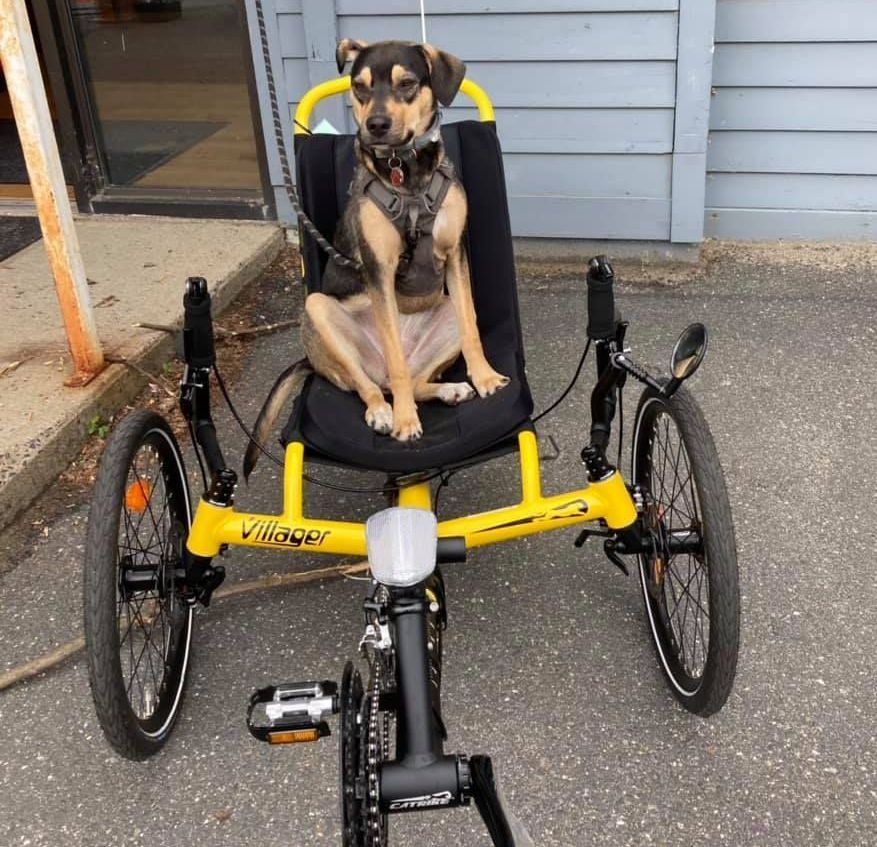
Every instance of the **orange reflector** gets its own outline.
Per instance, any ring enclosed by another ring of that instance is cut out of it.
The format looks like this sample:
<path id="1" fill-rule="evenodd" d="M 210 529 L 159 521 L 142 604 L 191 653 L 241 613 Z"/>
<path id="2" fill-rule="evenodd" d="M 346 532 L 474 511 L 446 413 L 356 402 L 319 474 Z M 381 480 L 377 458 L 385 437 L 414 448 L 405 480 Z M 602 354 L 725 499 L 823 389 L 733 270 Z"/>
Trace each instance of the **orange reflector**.
<path id="1" fill-rule="evenodd" d="M 136 480 L 127 489 L 125 495 L 125 505 L 128 510 L 138 513 L 144 512 L 149 502 L 152 492 L 152 486 L 150 482 L 143 480 Z"/>
<path id="2" fill-rule="evenodd" d="M 319 740 L 320 734 L 317 728 L 268 733 L 268 740 L 270 744 L 283 744 L 313 742 Z"/>

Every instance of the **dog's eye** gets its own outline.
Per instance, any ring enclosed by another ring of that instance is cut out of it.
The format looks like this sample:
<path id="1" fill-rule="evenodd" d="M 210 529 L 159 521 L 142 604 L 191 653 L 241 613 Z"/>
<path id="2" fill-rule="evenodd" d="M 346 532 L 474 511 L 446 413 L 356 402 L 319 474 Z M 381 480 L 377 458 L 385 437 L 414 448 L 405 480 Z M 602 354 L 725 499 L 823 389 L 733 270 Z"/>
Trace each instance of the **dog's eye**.
<path id="1" fill-rule="evenodd" d="M 398 88 L 404 93 L 409 93 L 415 88 L 417 84 L 416 80 L 411 78 L 407 78 L 400 81 Z"/>
<path id="2" fill-rule="evenodd" d="M 368 99 L 371 90 L 362 82 L 353 82 L 353 91 L 355 96 L 361 101 Z"/>

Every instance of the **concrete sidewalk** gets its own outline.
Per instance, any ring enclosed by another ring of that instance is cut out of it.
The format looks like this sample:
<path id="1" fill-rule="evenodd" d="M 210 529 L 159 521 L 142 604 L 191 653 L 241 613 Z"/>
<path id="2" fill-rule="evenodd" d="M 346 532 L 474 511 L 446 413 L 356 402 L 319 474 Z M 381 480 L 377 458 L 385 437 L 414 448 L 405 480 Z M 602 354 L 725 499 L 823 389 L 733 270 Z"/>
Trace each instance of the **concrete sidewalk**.
<path id="1" fill-rule="evenodd" d="M 41 240 L 0 264 L 0 529 L 39 495 L 78 452 L 87 436 L 88 423 L 97 415 L 107 418 L 141 389 L 146 378 L 128 366 L 113 363 L 85 388 L 68 388 L 63 384 L 70 370 L 69 356 L 53 282 Z M 183 282 L 188 275 L 207 277 L 217 313 L 274 258 L 283 242 L 283 233 L 277 226 L 263 223 L 103 216 L 78 220 L 77 226 L 99 332 L 106 357 L 125 359 L 147 370 L 159 368 L 172 352 L 173 339 L 165 333 L 135 328 L 134 323 L 178 324 L 182 318 Z"/>

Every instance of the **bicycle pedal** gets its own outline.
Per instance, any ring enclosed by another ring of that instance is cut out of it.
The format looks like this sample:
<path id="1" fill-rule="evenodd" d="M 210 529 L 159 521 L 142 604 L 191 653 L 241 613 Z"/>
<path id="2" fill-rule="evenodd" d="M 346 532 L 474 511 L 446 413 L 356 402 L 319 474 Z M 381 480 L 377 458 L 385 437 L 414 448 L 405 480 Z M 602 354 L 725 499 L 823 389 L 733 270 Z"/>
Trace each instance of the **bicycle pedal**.
<path id="1" fill-rule="evenodd" d="M 256 739 L 273 744 L 303 743 L 316 741 L 331 734 L 326 719 L 339 711 L 337 684 L 331 681 L 286 683 L 257 690 L 251 695 L 247 718 L 248 729 Z"/>

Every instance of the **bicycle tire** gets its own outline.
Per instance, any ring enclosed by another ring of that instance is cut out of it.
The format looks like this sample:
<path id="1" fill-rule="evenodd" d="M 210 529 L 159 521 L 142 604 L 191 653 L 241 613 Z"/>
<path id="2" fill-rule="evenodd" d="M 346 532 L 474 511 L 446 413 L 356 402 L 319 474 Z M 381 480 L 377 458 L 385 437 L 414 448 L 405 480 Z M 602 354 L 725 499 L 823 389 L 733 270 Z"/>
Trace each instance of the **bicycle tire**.
<path id="1" fill-rule="evenodd" d="M 722 709 L 733 687 L 739 651 L 740 615 L 737 556 L 732 517 L 722 468 L 709 427 L 693 396 L 682 386 L 669 400 L 653 388 L 647 388 L 640 399 L 634 426 L 631 479 L 640 486 L 645 499 L 646 522 L 662 554 L 638 555 L 639 574 L 649 629 L 662 672 L 674 696 L 688 711 L 706 717 Z M 667 538 L 684 538 L 686 532 L 698 532 L 697 551 L 671 552 Z"/>
<path id="2" fill-rule="evenodd" d="M 193 609 L 180 595 L 178 575 L 182 564 L 181 553 L 192 521 L 187 480 L 182 455 L 174 434 L 163 417 L 146 410 L 132 413 L 111 433 L 101 459 L 89 515 L 85 549 L 83 590 L 85 641 L 91 690 L 99 723 L 110 745 L 123 757 L 139 761 L 159 751 L 169 738 L 179 714 L 190 659 Z"/>

